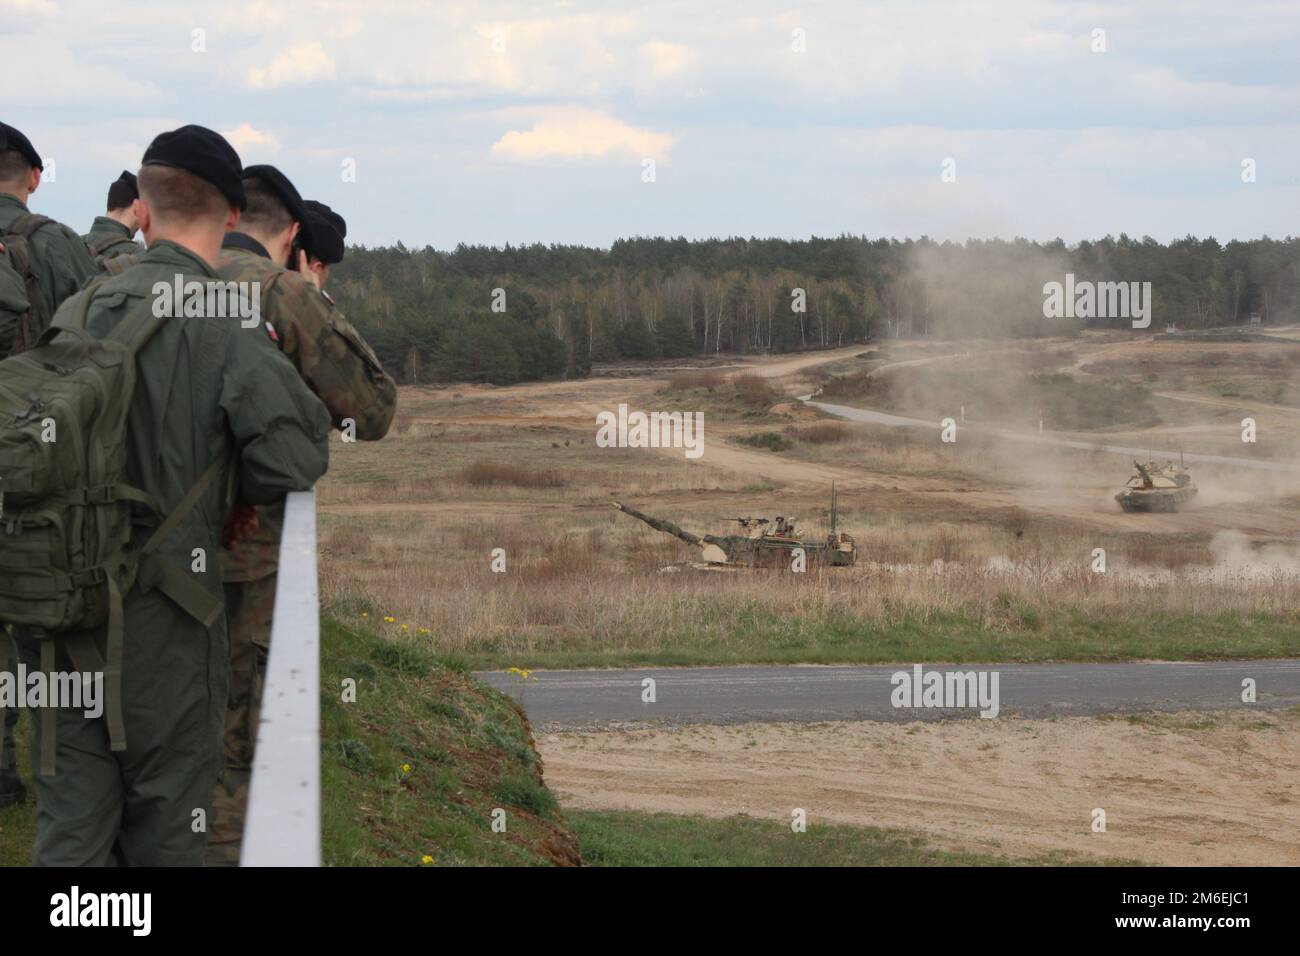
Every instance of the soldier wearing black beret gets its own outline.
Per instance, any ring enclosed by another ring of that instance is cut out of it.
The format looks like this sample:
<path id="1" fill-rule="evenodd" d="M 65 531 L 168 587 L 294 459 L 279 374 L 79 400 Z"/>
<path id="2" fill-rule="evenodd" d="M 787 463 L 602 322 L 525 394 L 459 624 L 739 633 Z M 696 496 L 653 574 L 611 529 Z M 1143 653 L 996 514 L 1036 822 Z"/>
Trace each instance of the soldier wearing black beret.
<path id="1" fill-rule="evenodd" d="M 83 237 L 91 254 L 100 266 L 105 261 L 120 255 L 138 253 L 143 249 L 133 238 L 139 227 L 134 205 L 139 196 L 137 175 L 125 170 L 109 187 L 105 215 L 96 217 L 88 234 Z"/>
<path id="2" fill-rule="evenodd" d="M 215 187 L 230 203 L 242 210 L 245 206 L 242 165 L 236 152 L 223 137 L 211 130 L 195 125 L 187 125 L 156 137 L 145 153 L 142 162 L 142 169 L 154 166 L 171 167 L 184 170 Z"/>
<path id="3" fill-rule="evenodd" d="M 341 261 L 345 253 L 346 221 L 327 205 L 314 200 L 306 200 L 305 204 L 311 228 L 312 244 L 307 248 L 309 268 L 319 276 L 322 288 L 327 280 L 331 266 Z"/>
<path id="4" fill-rule="evenodd" d="M 274 166 L 262 164 L 247 167 L 243 174 L 243 184 L 248 203 L 239 230 L 230 232 L 223 244 L 225 248 L 241 248 L 264 255 L 277 265 L 292 269 L 299 269 L 299 263 L 294 261 L 296 250 L 309 244 L 311 235 L 306 208 L 298 191 L 285 175 Z"/>

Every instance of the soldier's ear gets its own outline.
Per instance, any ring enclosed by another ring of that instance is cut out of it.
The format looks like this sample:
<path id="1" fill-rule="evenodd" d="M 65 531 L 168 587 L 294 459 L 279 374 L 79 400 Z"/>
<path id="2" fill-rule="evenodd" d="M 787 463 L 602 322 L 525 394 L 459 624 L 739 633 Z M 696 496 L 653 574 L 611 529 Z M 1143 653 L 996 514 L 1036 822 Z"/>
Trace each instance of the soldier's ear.
<path id="1" fill-rule="evenodd" d="M 239 223 L 242 214 L 240 208 L 233 204 L 228 207 L 228 214 L 225 226 L 227 232 L 236 229 Z"/>
<path id="2" fill-rule="evenodd" d="M 28 193 L 34 193 L 40 184 L 42 171 L 36 167 L 32 167 L 29 172 L 28 181 Z"/>
<path id="3" fill-rule="evenodd" d="M 132 204 L 132 211 L 136 218 L 140 230 L 147 235 L 151 224 L 151 213 L 148 205 L 142 199 L 136 198 Z"/>

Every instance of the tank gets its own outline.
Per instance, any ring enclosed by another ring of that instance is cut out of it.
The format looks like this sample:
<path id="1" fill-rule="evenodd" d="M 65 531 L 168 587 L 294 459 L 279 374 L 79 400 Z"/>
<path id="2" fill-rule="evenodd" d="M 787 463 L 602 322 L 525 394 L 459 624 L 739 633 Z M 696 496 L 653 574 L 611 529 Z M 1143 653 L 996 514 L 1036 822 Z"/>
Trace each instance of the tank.
<path id="1" fill-rule="evenodd" d="M 831 529 L 823 540 L 805 540 L 803 532 L 796 527 L 796 519 L 784 517 L 738 517 L 726 519 L 739 523 L 744 533 L 735 535 L 694 534 L 669 521 L 651 516 L 620 502 L 613 502 L 614 508 L 649 525 L 656 530 L 673 536 L 700 549 L 701 558 L 706 564 L 751 567 L 789 567 L 796 549 L 802 548 L 809 566 L 820 564 L 835 567 L 852 566 L 856 560 L 856 545 L 851 535 L 837 530 L 837 497 L 833 486 L 831 502 Z"/>
<path id="2" fill-rule="evenodd" d="M 1115 497 L 1124 512 L 1176 512 L 1196 496 L 1197 490 L 1185 465 L 1170 462 L 1160 465 L 1151 460 L 1145 465 L 1135 460 L 1135 474 Z"/>

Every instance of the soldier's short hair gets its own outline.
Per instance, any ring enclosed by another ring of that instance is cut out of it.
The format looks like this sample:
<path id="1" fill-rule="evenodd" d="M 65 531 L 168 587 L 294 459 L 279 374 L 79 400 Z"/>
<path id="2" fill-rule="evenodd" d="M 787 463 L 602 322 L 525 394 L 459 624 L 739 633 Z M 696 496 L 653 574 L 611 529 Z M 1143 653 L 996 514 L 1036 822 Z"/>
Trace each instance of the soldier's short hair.
<path id="1" fill-rule="evenodd" d="M 25 185 L 26 178 L 33 167 L 23 155 L 17 150 L 5 150 L 0 152 L 0 186 L 16 186 Z"/>
<path id="2" fill-rule="evenodd" d="M 217 219 L 225 220 L 233 205 L 214 185 L 187 171 L 177 167 L 161 165 L 148 165 L 141 168 L 138 183 L 141 198 L 146 201 L 154 218 L 164 221 Z"/>
<path id="3" fill-rule="evenodd" d="M 287 229 L 294 220 L 288 209 L 280 198 L 259 178 L 245 178 L 243 184 L 247 203 L 241 218 L 241 228 L 248 227 L 265 234 L 273 236 Z"/>
<path id="4" fill-rule="evenodd" d="M 118 180 L 110 185 L 107 196 L 106 209 L 110 212 L 130 207 L 137 196 L 130 183 Z"/>

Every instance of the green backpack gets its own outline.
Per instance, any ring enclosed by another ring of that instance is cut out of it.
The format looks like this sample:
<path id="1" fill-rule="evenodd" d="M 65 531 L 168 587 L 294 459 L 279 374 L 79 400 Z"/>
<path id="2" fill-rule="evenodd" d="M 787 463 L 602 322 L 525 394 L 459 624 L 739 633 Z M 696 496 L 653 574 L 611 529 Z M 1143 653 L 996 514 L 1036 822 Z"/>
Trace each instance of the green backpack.
<path id="1" fill-rule="evenodd" d="M 0 358 L 30 347 L 50 319 L 45 313 L 44 298 L 40 293 L 39 280 L 33 271 L 30 253 L 30 240 L 36 231 L 53 220 L 37 214 L 28 213 L 20 216 L 4 229 L 4 235 L 0 237 Z"/>
<path id="2" fill-rule="evenodd" d="M 85 288 L 71 313 L 42 334 L 31 349 L 0 361 L 0 622 L 22 626 L 42 643 L 42 671 L 54 669 L 54 637 L 60 637 L 77 670 L 104 673 L 107 693 L 106 714 L 112 750 L 126 748 L 120 701 L 123 636 L 122 596 L 133 586 L 160 589 L 192 616 L 211 627 L 223 606 L 183 569 L 160 558 L 156 550 L 229 463 L 229 456 L 215 462 L 139 548 L 132 543 L 131 506 L 134 502 L 160 514 L 150 495 L 126 482 L 127 422 L 136 380 L 136 355 L 168 319 L 143 310 L 125 319 L 105 338 L 96 338 L 85 329 L 88 310 L 100 278 Z M 53 732 L 43 734 L 42 773 L 53 773 Z M 93 636 L 103 625 L 108 627 L 107 661 L 100 655 Z"/>

